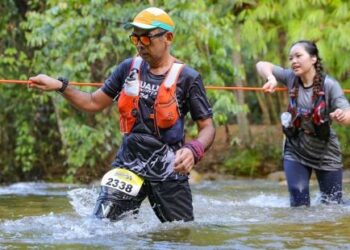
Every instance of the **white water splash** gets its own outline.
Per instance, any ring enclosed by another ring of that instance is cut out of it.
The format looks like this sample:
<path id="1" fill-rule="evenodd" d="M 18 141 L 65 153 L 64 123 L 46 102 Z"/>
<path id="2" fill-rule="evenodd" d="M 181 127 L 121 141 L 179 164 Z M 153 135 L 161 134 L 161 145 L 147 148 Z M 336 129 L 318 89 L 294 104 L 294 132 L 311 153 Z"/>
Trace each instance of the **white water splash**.
<path id="1" fill-rule="evenodd" d="M 289 207 L 289 201 L 288 197 L 282 197 L 277 195 L 273 195 L 261 194 L 260 195 L 248 199 L 245 203 L 248 205 L 257 207 L 261 207 L 276 208 Z"/>
<path id="2" fill-rule="evenodd" d="M 77 188 L 79 189 L 75 189 L 68 191 L 68 195 L 69 201 L 72 206 L 77 214 L 84 217 L 85 216 L 89 216 L 91 215 L 94 208 L 94 206 L 98 196 L 98 191 L 97 189 Z"/>
<path id="3" fill-rule="evenodd" d="M 116 222 L 95 219 L 91 216 L 98 194 L 99 189 L 86 187 L 74 188 L 32 183 L 20 183 L 6 188 L 16 190 L 34 188 L 40 197 L 39 189 L 48 194 L 53 191 L 52 200 L 55 200 L 55 192 L 59 191 L 64 193 L 72 207 L 68 207 L 63 210 L 55 210 L 56 204 L 46 197 L 42 197 L 43 205 L 50 211 L 57 211 L 37 216 L 18 216 L 13 219 L 0 219 L 0 250 L 3 244 L 22 244 L 26 246 L 61 246 L 65 244 L 71 244 L 80 246 L 80 248 L 95 246 L 99 248 L 146 249 L 194 249 L 198 246 L 209 246 L 203 249 L 215 249 L 216 245 L 225 249 L 243 248 L 269 246 L 276 249 L 277 244 L 286 240 L 285 235 L 274 228 L 291 228 L 291 232 L 298 232 L 293 228 L 312 228 L 314 224 L 319 222 L 331 225 L 335 223 L 341 223 L 341 218 L 349 215 L 350 207 L 340 206 L 313 205 L 317 197 L 317 192 L 313 192 L 312 206 L 308 208 L 290 208 L 288 194 L 285 190 L 281 191 L 268 183 L 257 183 L 242 185 L 241 182 L 228 181 L 223 183 L 209 182 L 193 188 L 193 201 L 195 217 L 195 222 L 187 223 L 180 222 L 172 223 L 160 223 L 146 199 L 142 204 L 138 218 L 129 218 Z M 3 196 L 3 200 L 1 209 L 6 213 L 7 205 L 13 197 Z M 270 233 L 259 235 L 267 227 Z M 298 234 L 289 240 L 299 241 Z M 214 245 L 210 245 L 212 240 L 218 240 Z M 253 244 L 251 240 L 253 236 L 257 241 Z M 288 245 L 280 244 L 280 249 Z M 271 245 L 266 242 L 268 236 Z M 181 244 L 182 241 L 189 243 L 185 245 Z M 26 200 L 32 197 L 21 197 Z M 189 232 L 189 236 L 185 237 Z"/>
<path id="4" fill-rule="evenodd" d="M 58 183 L 33 182 L 21 182 L 13 184 L 6 186 L 0 187 L 0 195 L 16 195 L 20 196 L 33 195 L 43 196 L 44 195 L 61 196 L 66 194 L 66 190 L 71 188 L 78 187 L 78 185 L 70 185 Z"/>

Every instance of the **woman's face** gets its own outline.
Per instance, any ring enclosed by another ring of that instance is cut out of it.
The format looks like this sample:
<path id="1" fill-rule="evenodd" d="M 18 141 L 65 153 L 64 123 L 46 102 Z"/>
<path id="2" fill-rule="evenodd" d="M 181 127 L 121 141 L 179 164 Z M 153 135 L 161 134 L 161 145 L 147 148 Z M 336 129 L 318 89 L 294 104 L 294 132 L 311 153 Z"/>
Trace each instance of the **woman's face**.
<path id="1" fill-rule="evenodd" d="M 317 61 L 317 57 L 315 56 L 311 56 L 305 49 L 303 45 L 304 44 L 296 44 L 290 49 L 289 60 L 291 68 L 296 75 L 300 77 L 314 71 L 315 69 L 314 65 Z"/>

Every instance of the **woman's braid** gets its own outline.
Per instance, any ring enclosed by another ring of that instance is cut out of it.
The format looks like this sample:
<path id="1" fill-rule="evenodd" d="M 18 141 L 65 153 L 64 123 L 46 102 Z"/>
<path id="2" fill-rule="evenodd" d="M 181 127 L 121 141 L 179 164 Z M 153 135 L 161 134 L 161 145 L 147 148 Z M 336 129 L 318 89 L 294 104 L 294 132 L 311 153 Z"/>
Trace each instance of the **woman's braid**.
<path id="1" fill-rule="evenodd" d="M 323 88 L 324 80 L 324 72 L 322 63 L 322 59 L 317 55 L 317 61 L 315 64 L 316 75 L 315 76 L 313 80 L 313 98 L 315 98 L 323 91 L 324 87 Z"/>

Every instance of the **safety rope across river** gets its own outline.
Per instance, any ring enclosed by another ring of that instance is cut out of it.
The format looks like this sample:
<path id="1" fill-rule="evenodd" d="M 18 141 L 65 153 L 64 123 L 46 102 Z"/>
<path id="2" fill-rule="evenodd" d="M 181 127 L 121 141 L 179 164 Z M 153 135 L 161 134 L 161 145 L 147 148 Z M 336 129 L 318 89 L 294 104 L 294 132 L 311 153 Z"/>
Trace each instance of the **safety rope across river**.
<path id="1" fill-rule="evenodd" d="M 205 86 L 206 89 L 211 90 L 230 90 L 235 91 L 239 90 L 244 91 L 263 91 L 265 90 L 261 87 L 253 87 L 233 86 Z M 19 84 L 28 85 L 30 82 L 30 80 L 10 80 L 0 79 L 0 84 Z M 71 85 L 78 86 L 86 86 L 99 87 L 103 85 L 103 83 L 92 83 L 72 82 L 70 80 L 69 84 Z M 276 88 L 275 91 L 287 91 L 287 88 Z M 344 93 L 350 93 L 350 89 L 343 89 Z"/>

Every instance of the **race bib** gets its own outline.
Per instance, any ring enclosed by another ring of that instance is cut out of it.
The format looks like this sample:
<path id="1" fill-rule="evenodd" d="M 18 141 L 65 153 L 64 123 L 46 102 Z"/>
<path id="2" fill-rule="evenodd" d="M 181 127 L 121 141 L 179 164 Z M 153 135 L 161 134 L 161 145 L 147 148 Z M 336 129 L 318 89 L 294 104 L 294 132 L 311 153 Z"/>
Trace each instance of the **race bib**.
<path id="1" fill-rule="evenodd" d="M 101 184 L 103 186 L 104 186 L 115 189 L 132 196 L 136 196 L 139 192 L 144 181 L 143 179 L 127 169 L 115 168 L 105 174 L 102 179 Z"/>

